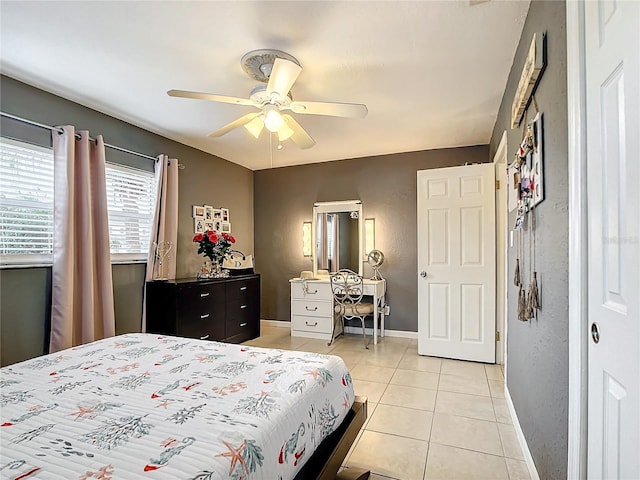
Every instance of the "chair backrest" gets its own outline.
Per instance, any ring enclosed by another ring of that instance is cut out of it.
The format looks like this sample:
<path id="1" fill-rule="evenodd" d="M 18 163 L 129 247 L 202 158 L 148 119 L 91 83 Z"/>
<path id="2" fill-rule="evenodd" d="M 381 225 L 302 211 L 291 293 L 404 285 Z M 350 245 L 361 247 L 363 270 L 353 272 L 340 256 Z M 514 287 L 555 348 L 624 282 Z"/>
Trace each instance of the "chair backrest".
<path id="1" fill-rule="evenodd" d="M 352 271 L 347 269 L 342 269 L 337 272 L 330 275 L 331 286 L 334 299 L 339 305 L 351 305 L 361 303 L 363 296 L 363 277 Z"/>

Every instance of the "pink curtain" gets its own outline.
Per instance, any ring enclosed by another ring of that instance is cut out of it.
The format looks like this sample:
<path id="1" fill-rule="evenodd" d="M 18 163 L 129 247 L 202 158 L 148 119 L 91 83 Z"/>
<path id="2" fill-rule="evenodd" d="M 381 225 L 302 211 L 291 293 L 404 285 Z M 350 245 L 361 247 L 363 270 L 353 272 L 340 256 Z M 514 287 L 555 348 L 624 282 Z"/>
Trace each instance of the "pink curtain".
<path id="1" fill-rule="evenodd" d="M 73 126 L 63 126 L 63 133 L 53 133 L 54 168 L 54 234 L 52 280 L 52 302 L 50 352 L 55 352 L 70 347 L 115 335 L 115 321 L 108 221 L 105 173 L 105 149 L 102 137 L 92 140 L 87 131 L 76 132 Z"/>
<path id="2" fill-rule="evenodd" d="M 178 161 L 170 158 L 166 155 L 160 155 L 156 161 L 155 168 L 157 192 L 156 207 L 152 228 L 151 239 L 146 272 L 146 281 L 154 280 L 154 273 L 158 274 L 159 269 L 158 260 L 156 256 L 156 245 L 165 242 L 165 249 L 167 241 L 171 246 L 168 255 L 162 259 L 162 275 L 170 279 L 175 278 L 176 268 L 177 233 L 178 219 Z M 141 330 L 146 333 L 146 282 L 145 284 Z"/>

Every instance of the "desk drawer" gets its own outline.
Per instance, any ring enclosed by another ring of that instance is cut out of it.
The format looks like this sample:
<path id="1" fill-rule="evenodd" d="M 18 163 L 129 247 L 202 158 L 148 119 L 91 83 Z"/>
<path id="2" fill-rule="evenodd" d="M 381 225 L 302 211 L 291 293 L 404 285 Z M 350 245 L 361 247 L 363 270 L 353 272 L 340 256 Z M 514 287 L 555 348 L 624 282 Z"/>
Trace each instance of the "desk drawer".
<path id="1" fill-rule="evenodd" d="M 333 303 L 324 301 L 298 300 L 292 300 L 292 306 L 291 311 L 292 315 L 297 315 L 321 317 L 331 317 L 332 313 Z"/>
<path id="2" fill-rule="evenodd" d="M 304 282 L 291 282 L 291 299 L 305 299 L 332 300 L 331 286 L 329 283 L 306 282 L 307 289 L 304 288 L 305 284 Z"/>
<path id="3" fill-rule="evenodd" d="M 332 328 L 332 317 L 317 317 L 302 315 L 292 315 L 292 330 L 331 334 Z"/>

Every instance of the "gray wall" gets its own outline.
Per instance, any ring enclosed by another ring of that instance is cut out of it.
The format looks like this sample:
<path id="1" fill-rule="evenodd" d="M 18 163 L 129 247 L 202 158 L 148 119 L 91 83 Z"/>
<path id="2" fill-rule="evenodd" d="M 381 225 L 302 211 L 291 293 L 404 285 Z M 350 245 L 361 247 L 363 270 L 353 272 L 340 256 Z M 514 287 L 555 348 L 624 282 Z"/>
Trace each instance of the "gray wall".
<path id="1" fill-rule="evenodd" d="M 193 231 L 191 206 L 205 204 L 229 208 L 233 232 L 237 240 L 236 247 L 246 253 L 253 253 L 253 172 L 243 167 L 152 133 L 122 121 L 2 75 L 0 79 L 0 109 L 5 112 L 50 125 L 72 124 L 78 129 L 88 129 L 92 135 L 103 135 L 105 142 L 153 156 L 164 153 L 176 158 L 186 167 L 179 175 L 179 221 L 177 255 L 177 277 L 193 276 L 203 260 L 196 255 L 196 246 L 192 243 Z M 2 365 L 43 354 L 44 325 L 48 319 L 48 310 L 50 283 L 50 269 L 30 268 L 26 269 L 5 269 L 0 272 L 0 310 Z M 120 333 L 139 330 L 145 265 L 117 265 L 113 269 L 116 316 L 116 331 Z M 28 139 L 40 143 L 47 138 L 46 131 L 5 120 L 1 125 L 3 134 L 20 139 Z M 152 161 L 121 154 L 107 148 L 107 160 L 149 169 Z"/>
<path id="2" fill-rule="evenodd" d="M 375 218 L 375 246 L 385 254 L 385 261 L 380 271 L 387 281 L 388 300 L 392 311 L 384 327 L 396 330 L 417 331 L 417 230 L 416 226 L 417 204 L 417 170 L 461 165 L 467 162 L 486 162 L 488 158 L 488 146 L 468 147 L 404 153 L 256 171 L 254 177 L 256 271 L 263 275 L 262 306 L 262 318 L 285 321 L 290 320 L 290 292 L 288 280 L 299 275 L 301 270 L 312 270 L 311 259 L 302 256 L 302 222 L 312 220 L 312 207 L 315 202 L 359 199 L 363 202 L 363 218 Z M 372 276 L 372 270 L 365 263 L 364 276 Z"/>
<path id="3" fill-rule="evenodd" d="M 532 1 L 502 102 L 490 145 L 492 157 L 504 130 L 508 130 L 508 151 L 510 160 L 521 140 L 521 130 L 509 130 L 511 106 L 523 63 L 534 32 L 547 31 L 547 67 L 535 94 L 539 109 L 544 113 L 544 177 L 545 199 L 535 210 L 537 225 L 536 232 L 536 266 L 541 294 L 542 308 L 536 320 L 521 323 L 517 318 L 517 291 L 510 280 L 508 294 L 507 384 L 519 419 L 541 479 L 555 479 L 566 478 L 567 453 L 568 397 L 568 190 L 565 2 L 553 1 Z M 516 254 L 515 247 L 509 250 L 509 270 L 511 279 L 514 271 Z M 525 252 L 529 247 L 529 233 L 525 233 Z M 528 119 L 534 117 L 534 108 L 530 105 Z M 513 225 L 516 216 L 510 214 L 509 225 Z"/>

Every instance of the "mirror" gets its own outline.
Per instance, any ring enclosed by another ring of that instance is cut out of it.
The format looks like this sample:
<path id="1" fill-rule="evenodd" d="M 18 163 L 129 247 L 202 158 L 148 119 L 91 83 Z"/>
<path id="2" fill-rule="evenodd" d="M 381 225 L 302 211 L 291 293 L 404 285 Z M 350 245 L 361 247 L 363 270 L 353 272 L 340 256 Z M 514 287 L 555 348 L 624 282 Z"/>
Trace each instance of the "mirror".
<path id="1" fill-rule="evenodd" d="M 358 200 L 353 201 L 319 202 L 314 205 L 312 225 L 313 251 L 313 268 L 314 276 L 317 276 L 318 270 L 326 270 L 332 273 L 343 268 L 347 268 L 356 272 L 361 276 L 363 271 L 362 250 L 362 230 L 363 226 L 362 213 L 362 203 Z"/>

